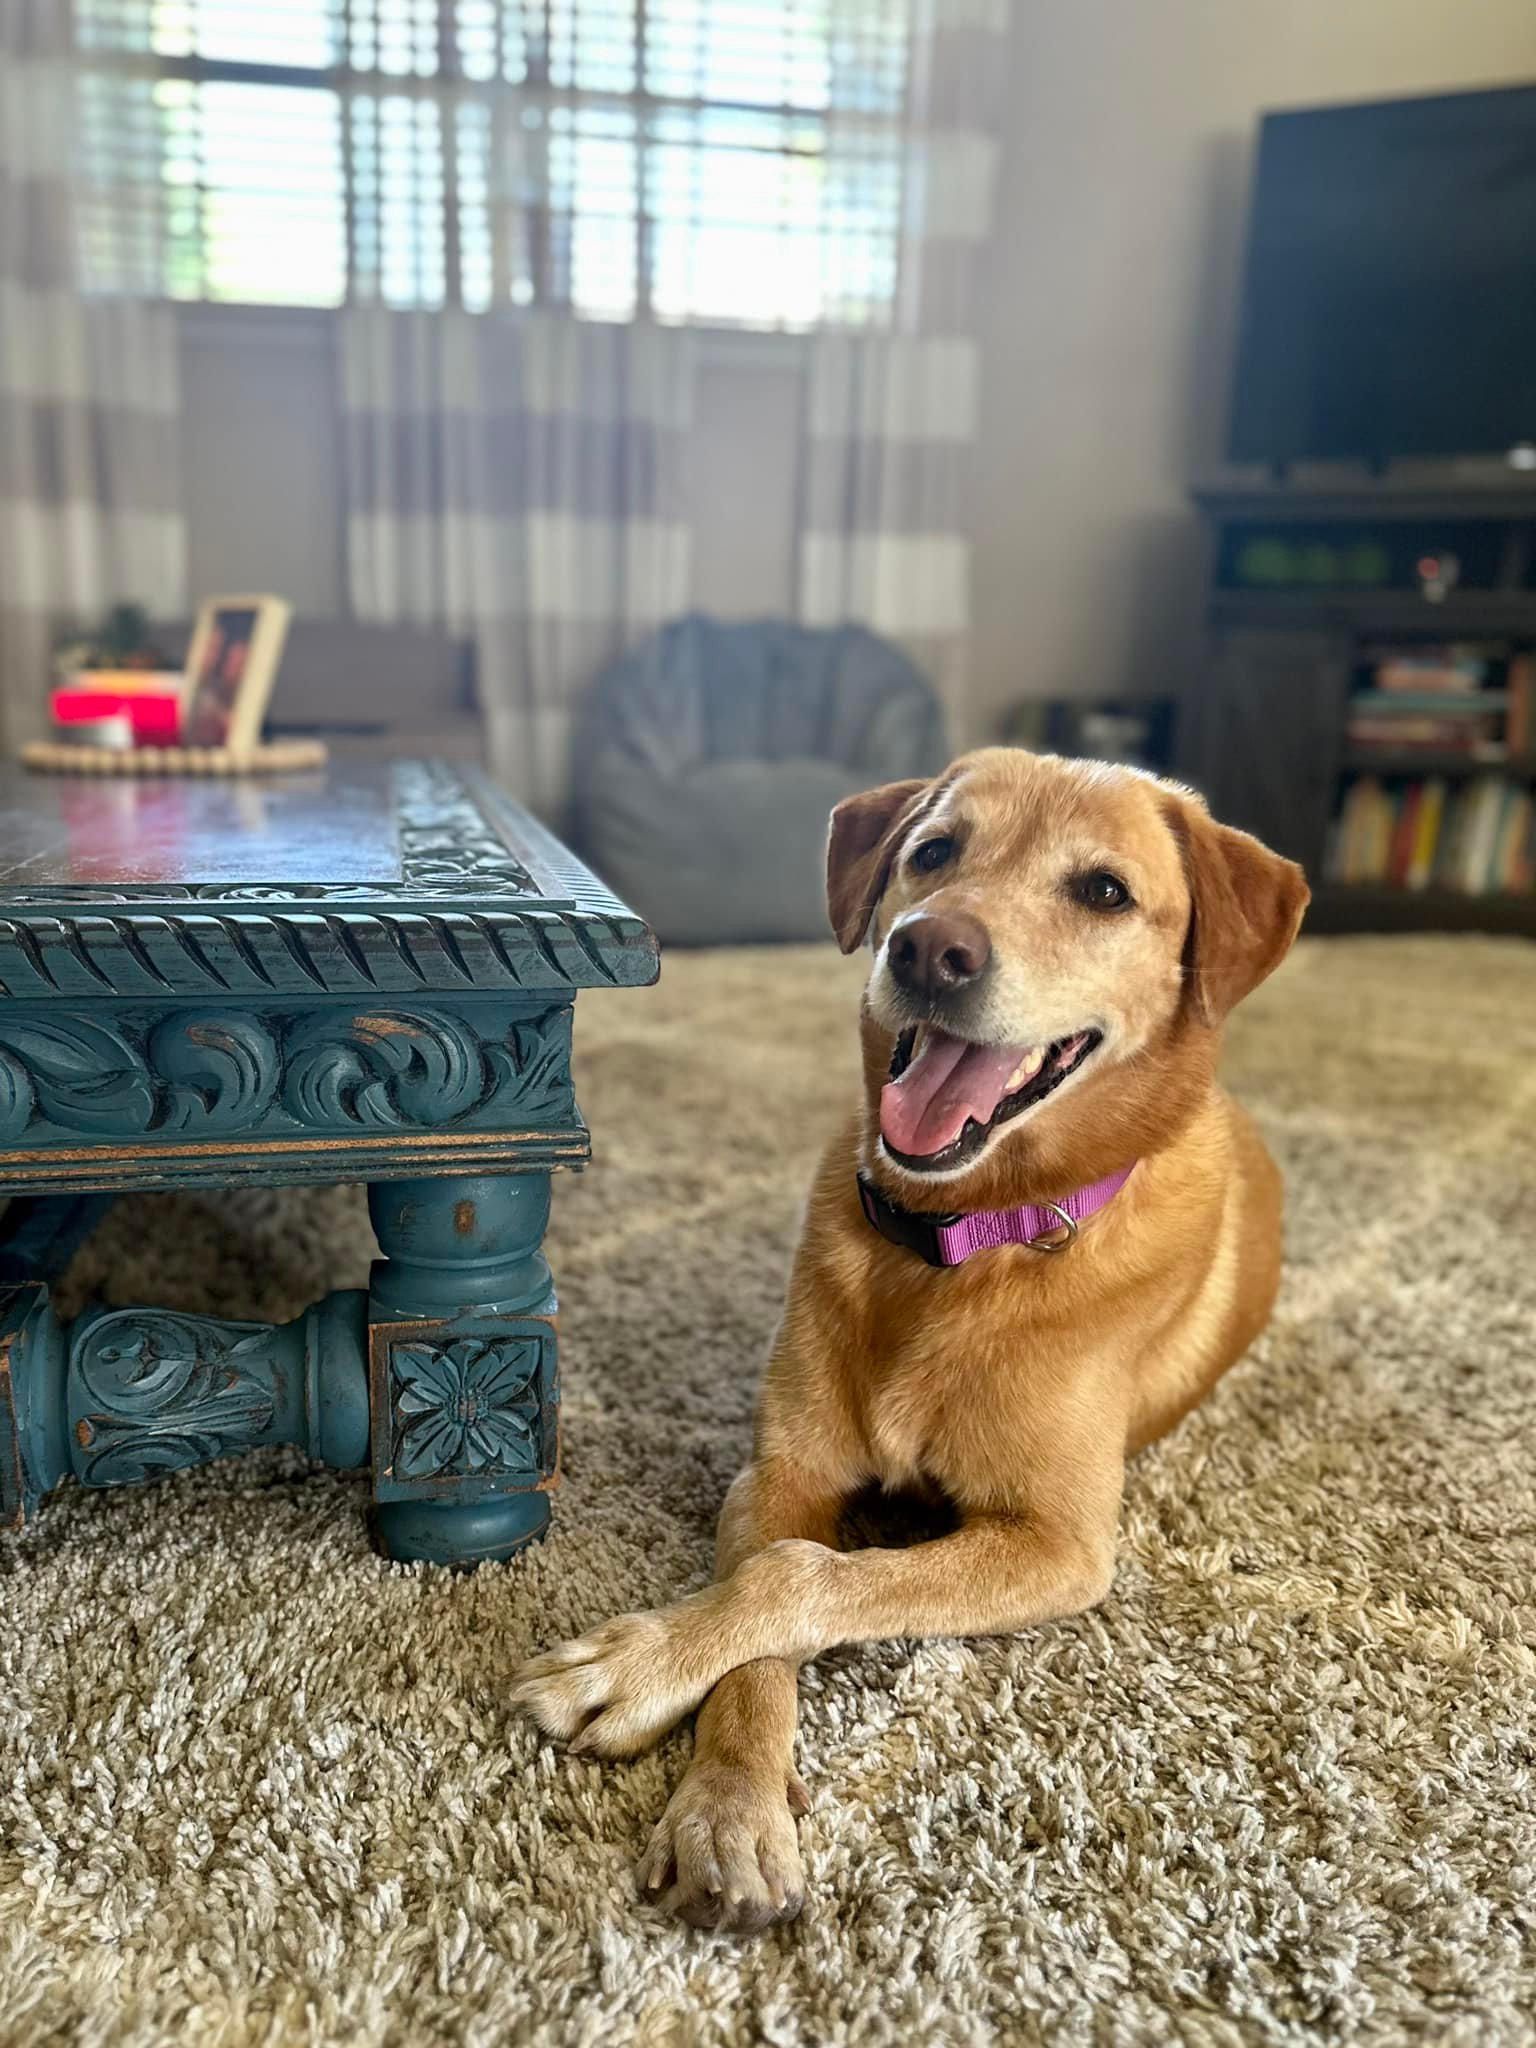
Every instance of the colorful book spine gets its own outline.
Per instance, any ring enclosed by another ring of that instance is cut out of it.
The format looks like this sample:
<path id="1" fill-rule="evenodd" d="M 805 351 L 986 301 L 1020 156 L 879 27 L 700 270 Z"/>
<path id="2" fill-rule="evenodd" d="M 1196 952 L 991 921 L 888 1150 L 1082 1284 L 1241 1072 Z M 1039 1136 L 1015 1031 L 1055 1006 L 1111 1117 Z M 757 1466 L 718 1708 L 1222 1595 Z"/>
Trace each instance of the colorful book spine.
<path id="1" fill-rule="evenodd" d="M 1466 808 L 1465 832 L 1456 868 L 1450 878 L 1451 886 L 1467 894 L 1485 894 L 1495 854 L 1503 807 L 1506 785 L 1497 778 L 1485 777 L 1468 784 L 1462 797 Z"/>
<path id="2" fill-rule="evenodd" d="M 1447 786 L 1441 778 L 1434 778 L 1422 785 L 1420 802 L 1416 814 L 1413 841 L 1404 880 L 1409 888 L 1420 890 L 1428 886 L 1434 870 L 1434 859 L 1444 816 Z"/>
<path id="3" fill-rule="evenodd" d="M 1388 861 L 1385 879 L 1397 887 L 1407 886 L 1417 840 L 1424 790 L 1422 785 L 1411 785 L 1395 800 Z"/>
<path id="4" fill-rule="evenodd" d="M 1505 741 L 1511 755 L 1520 755 L 1531 751 L 1536 732 L 1533 728 L 1533 697 L 1536 693 L 1536 655 L 1527 650 L 1516 653 L 1510 660 L 1507 681 L 1508 707 L 1506 717 Z"/>

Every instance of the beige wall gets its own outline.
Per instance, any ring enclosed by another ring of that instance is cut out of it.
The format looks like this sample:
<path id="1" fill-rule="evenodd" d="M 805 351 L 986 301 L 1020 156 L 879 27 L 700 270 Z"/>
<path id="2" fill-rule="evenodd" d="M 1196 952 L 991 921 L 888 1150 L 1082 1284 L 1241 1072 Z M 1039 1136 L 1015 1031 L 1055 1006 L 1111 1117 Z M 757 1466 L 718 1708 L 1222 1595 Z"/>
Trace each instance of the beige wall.
<path id="1" fill-rule="evenodd" d="M 1258 114 L 1275 107 L 1536 79 L 1536 0 L 1017 0 L 1010 125 L 999 195 L 999 232 L 985 336 L 976 564 L 976 638 L 972 696 L 979 730 L 1021 696 L 1077 695 L 1165 685 L 1190 648 L 1198 552 L 1184 493 L 1191 474 L 1220 458 L 1251 142 Z"/>

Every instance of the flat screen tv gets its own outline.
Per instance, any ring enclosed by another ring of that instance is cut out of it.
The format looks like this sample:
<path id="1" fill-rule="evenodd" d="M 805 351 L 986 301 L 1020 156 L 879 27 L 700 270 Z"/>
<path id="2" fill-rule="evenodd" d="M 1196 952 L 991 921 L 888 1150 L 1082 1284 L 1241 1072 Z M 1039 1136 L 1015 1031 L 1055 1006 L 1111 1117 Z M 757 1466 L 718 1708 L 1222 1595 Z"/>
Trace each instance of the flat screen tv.
<path id="1" fill-rule="evenodd" d="M 1536 437 L 1536 86 L 1270 114 L 1262 122 L 1252 205 L 1230 435 L 1232 459 L 1282 466 L 1305 459 L 1425 457 L 1500 452 Z"/>

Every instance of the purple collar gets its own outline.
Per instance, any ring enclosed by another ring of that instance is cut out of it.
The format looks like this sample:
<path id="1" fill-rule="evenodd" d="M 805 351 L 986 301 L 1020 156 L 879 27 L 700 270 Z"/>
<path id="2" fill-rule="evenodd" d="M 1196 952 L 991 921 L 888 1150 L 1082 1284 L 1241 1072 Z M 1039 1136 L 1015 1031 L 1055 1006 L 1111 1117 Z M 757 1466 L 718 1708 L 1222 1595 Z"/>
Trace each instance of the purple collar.
<path id="1" fill-rule="evenodd" d="M 1012 1209 L 938 1215 L 907 1211 L 885 1197 L 862 1172 L 858 1177 L 859 1197 L 867 1220 L 887 1241 L 920 1254 L 932 1267 L 957 1267 L 978 1251 L 1014 1244 L 1049 1254 L 1064 1251 L 1076 1240 L 1079 1225 L 1103 1209 L 1128 1181 L 1134 1165 L 1064 1196 L 1059 1203 L 1028 1204 Z"/>

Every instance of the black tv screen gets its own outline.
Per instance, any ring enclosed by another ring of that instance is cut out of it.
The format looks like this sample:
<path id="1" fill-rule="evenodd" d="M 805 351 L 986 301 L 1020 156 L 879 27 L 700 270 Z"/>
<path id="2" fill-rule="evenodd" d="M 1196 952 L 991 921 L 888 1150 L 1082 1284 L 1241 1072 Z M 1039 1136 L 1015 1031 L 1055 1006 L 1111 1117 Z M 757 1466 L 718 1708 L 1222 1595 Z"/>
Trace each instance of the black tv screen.
<path id="1" fill-rule="evenodd" d="M 1230 434 L 1232 459 L 1282 465 L 1302 459 L 1403 457 L 1501 452 L 1536 435 L 1536 91 L 1535 86 L 1268 115 L 1261 124 Z"/>

